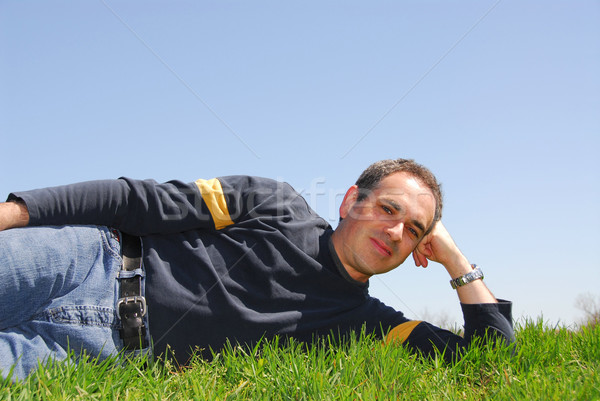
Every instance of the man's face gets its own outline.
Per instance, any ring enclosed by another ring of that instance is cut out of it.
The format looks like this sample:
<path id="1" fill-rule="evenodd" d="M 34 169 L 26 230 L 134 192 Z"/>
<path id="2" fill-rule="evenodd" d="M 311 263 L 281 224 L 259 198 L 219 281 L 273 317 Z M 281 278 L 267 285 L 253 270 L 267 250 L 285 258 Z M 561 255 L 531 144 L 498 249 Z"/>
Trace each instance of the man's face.
<path id="1" fill-rule="evenodd" d="M 402 263 L 412 252 L 423 237 L 426 230 L 432 224 L 435 210 L 435 201 L 432 191 L 407 172 L 398 172 L 385 177 L 380 183 L 364 200 L 358 201 L 358 189 L 355 185 L 348 190 L 340 208 L 340 215 L 343 219 L 333 234 L 333 243 L 339 258 L 350 275 L 358 281 L 365 281 L 374 274 L 384 273 L 393 269 Z"/>

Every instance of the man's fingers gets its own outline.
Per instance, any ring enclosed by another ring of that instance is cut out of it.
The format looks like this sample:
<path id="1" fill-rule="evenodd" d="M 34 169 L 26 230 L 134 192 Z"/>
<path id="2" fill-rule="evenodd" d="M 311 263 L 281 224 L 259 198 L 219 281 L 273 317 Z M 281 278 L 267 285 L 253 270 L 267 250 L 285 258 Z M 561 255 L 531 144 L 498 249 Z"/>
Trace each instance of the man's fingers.
<path id="1" fill-rule="evenodd" d="M 426 256 L 421 253 L 417 248 L 413 252 L 413 257 L 416 266 L 421 266 L 425 268 L 426 268 L 428 264 L 428 260 Z"/>
<path id="2" fill-rule="evenodd" d="M 412 255 L 414 262 L 416 266 L 419 266 L 419 262 L 420 263 L 418 259 L 416 254 L 417 252 L 416 248 L 412 253 Z"/>

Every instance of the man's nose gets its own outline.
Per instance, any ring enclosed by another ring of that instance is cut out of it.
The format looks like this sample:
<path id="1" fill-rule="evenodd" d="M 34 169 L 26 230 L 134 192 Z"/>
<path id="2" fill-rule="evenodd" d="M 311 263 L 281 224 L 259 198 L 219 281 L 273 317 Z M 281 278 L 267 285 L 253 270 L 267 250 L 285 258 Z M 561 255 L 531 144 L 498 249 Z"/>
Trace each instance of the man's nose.
<path id="1" fill-rule="evenodd" d="M 404 225 L 401 221 L 387 228 L 387 233 L 390 237 L 391 240 L 396 241 L 401 241 L 404 227 Z"/>

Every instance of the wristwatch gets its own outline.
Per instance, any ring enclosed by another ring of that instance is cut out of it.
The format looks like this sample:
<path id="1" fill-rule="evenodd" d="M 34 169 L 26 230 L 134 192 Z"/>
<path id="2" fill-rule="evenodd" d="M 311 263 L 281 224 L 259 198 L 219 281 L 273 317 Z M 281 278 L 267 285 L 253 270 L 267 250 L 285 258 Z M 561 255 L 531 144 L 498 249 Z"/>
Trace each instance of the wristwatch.
<path id="1" fill-rule="evenodd" d="M 472 271 L 464 275 L 454 279 L 450 280 L 450 283 L 453 289 L 457 289 L 457 288 L 465 285 L 473 281 L 484 278 L 484 275 L 481 269 L 475 264 L 470 265 L 473 269 Z"/>

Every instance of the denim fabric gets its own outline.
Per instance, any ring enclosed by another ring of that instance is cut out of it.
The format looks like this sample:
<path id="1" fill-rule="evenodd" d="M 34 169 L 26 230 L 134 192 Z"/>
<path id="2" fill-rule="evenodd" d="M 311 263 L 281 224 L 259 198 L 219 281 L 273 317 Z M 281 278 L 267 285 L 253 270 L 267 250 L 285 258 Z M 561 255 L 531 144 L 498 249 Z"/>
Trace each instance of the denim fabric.
<path id="1" fill-rule="evenodd" d="M 124 347 L 118 331 L 120 323 L 115 308 L 118 297 L 118 275 L 122 262 L 118 237 L 109 228 L 90 226 L 67 226 L 63 227 L 31 227 L 0 231 L 0 374 L 5 378 L 13 368 L 12 380 L 24 378 L 48 359 L 63 360 L 67 358 L 69 349 L 78 354 L 84 350 L 88 355 L 102 359 L 118 353 Z"/>

